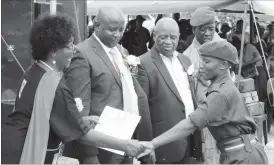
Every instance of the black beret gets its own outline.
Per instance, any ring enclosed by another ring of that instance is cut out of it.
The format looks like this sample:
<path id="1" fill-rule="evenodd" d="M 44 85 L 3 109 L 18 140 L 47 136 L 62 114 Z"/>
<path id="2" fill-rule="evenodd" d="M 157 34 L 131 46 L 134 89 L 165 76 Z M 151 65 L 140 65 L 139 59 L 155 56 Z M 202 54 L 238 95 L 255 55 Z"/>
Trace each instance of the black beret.
<path id="1" fill-rule="evenodd" d="M 200 55 L 203 56 L 207 56 L 216 58 L 233 63 L 234 64 L 238 64 L 238 53 L 235 47 L 231 44 L 225 40 L 219 40 L 217 41 L 213 41 L 207 42 L 202 45 L 199 50 Z"/>
<path id="2" fill-rule="evenodd" d="M 216 14 L 214 10 L 212 8 L 208 7 L 201 7 L 195 10 L 197 11 L 194 12 L 190 21 L 191 26 L 194 26 L 195 27 L 207 24 L 213 23 L 217 20 L 215 18 Z"/>

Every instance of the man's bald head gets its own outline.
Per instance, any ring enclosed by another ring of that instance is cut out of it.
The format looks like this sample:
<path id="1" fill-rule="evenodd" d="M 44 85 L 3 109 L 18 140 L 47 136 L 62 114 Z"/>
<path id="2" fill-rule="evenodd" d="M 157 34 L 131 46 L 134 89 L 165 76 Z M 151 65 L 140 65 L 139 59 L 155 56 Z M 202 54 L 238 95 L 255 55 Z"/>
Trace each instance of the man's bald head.
<path id="1" fill-rule="evenodd" d="M 111 21 L 125 21 L 125 16 L 124 14 L 120 9 L 113 6 L 103 6 L 105 7 L 101 7 L 98 12 L 96 16 L 96 22 L 101 23 L 109 23 Z"/>
<path id="2" fill-rule="evenodd" d="M 179 27 L 177 23 L 173 18 L 165 17 L 161 19 L 160 19 L 156 24 L 154 32 L 156 33 L 164 31 L 170 31 L 179 33 Z"/>
<path id="3" fill-rule="evenodd" d="M 125 26 L 125 16 L 121 10 L 113 6 L 105 6 L 101 8 L 100 8 L 96 16 L 95 24 L 95 32 L 96 36 L 100 39 L 102 43 L 111 48 L 117 45 L 121 38 L 122 38 Z"/>
<path id="4" fill-rule="evenodd" d="M 155 27 L 153 35 L 155 42 L 155 48 L 163 55 L 168 57 L 173 56 L 173 54 L 177 47 L 179 39 L 179 28 L 177 23 L 174 19 L 166 17 L 164 17 L 158 21 Z"/>

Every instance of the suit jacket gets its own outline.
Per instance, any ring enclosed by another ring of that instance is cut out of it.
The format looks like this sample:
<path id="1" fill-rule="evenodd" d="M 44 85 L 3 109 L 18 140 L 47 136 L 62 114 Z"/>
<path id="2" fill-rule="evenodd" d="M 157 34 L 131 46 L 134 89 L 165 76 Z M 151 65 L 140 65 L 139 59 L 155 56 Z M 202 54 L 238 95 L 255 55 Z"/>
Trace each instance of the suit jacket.
<path id="1" fill-rule="evenodd" d="M 82 112 L 81 112 L 83 116 L 88 115 L 95 115 L 100 116 L 103 110 L 107 105 L 118 109 L 123 109 L 122 84 L 118 74 L 113 65 L 111 61 L 106 53 L 103 48 L 93 35 L 92 36 L 76 46 L 76 52 L 72 60 L 72 62 L 66 74 L 66 78 L 71 89 L 75 97 L 80 97 L 83 101 L 84 108 Z M 150 115 L 147 97 L 136 79 L 133 76 L 133 81 L 135 89 L 138 99 L 139 113 L 141 117 L 141 120 L 135 132 L 136 138 L 139 140 L 146 140 L 144 141 L 152 140 L 152 128 L 150 119 Z M 118 49 L 120 50 L 123 48 L 118 45 Z"/>
<path id="2" fill-rule="evenodd" d="M 153 137 L 156 137 L 165 132 L 172 127 L 182 120 L 186 118 L 185 113 L 185 109 L 184 104 L 174 83 L 165 65 L 160 56 L 159 51 L 158 53 L 154 46 L 150 51 L 140 57 L 141 61 L 141 65 L 139 65 L 138 76 L 138 80 L 140 84 L 144 90 L 149 100 L 149 105 L 153 130 Z M 178 141 L 163 146 L 156 149 L 156 157 L 158 162 L 167 163 L 176 162 L 181 160 L 184 156 L 186 151 L 187 145 L 187 137 Z M 189 58 L 183 55 L 179 55 L 178 57 L 183 67 L 182 69 L 187 70 L 191 64 L 191 62 Z M 192 79 L 189 75 L 189 80 L 191 88 L 194 89 Z M 193 98 L 194 102 L 195 104 L 195 98 Z"/>

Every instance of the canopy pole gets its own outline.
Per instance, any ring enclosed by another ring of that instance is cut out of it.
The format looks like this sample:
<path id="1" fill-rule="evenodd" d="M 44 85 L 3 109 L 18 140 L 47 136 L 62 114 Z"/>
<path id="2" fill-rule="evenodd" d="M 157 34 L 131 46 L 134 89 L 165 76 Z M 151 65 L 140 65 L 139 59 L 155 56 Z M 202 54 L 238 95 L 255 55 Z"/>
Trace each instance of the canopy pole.
<path id="1" fill-rule="evenodd" d="M 254 35 L 255 37 L 254 32 L 254 25 L 253 27 L 254 23 L 256 23 L 255 19 L 254 21 L 253 18 L 253 13 L 252 12 L 248 13 L 250 14 L 250 43 L 253 44 L 254 40 Z M 250 6 L 250 11 L 251 9 L 251 4 Z"/>
<path id="2" fill-rule="evenodd" d="M 267 63 L 267 62 L 264 51 L 262 44 L 260 35 L 258 34 L 260 34 L 259 31 L 257 24 L 255 22 L 255 28 L 258 35 L 258 36 L 260 47 L 262 51 L 263 58 L 265 65 L 267 73 L 269 79 L 271 79 L 270 72 L 269 74 L 269 69 Z M 254 14 L 254 10 L 252 4 L 250 4 L 251 8 L 252 6 L 251 11 L 253 15 L 253 18 L 251 18 L 255 21 L 256 20 Z M 272 92 L 274 93 L 274 90 L 273 85 L 271 80 L 270 83 L 270 84 Z"/>
<path id="3" fill-rule="evenodd" d="M 80 28 L 79 22 L 78 11 L 75 0 L 73 0 L 74 12 L 76 20 L 77 27 L 77 31 L 79 39 L 79 43 L 80 42 L 82 41 L 81 37 Z"/>
<path id="4" fill-rule="evenodd" d="M 50 14 L 51 14 L 55 15 L 57 10 L 56 9 L 57 4 L 57 0 L 50 0 Z"/>
<path id="5" fill-rule="evenodd" d="M 242 32 L 241 41 L 240 57 L 239 64 L 238 76 L 237 87 L 239 90 L 240 78 L 242 66 L 243 53 L 244 45 L 245 34 L 246 24 L 246 19 L 244 19 L 243 22 Z M 250 4 L 246 3 L 244 13 L 244 18 L 246 18 L 247 14 L 247 9 L 249 5 Z"/>

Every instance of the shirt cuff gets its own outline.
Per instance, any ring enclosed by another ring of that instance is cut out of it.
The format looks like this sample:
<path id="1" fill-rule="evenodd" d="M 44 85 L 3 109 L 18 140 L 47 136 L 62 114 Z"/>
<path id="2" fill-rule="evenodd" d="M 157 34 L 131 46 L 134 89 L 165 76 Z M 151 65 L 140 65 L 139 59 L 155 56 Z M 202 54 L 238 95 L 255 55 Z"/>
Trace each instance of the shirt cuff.
<path id="1" fill-rule="evenodd" d="M 207 126 L 208 122 L 207 117 L 205 110 L 199 109 L 196 110 L 189 115 L 189 117 L 195 126 L 199 128 L 200 129 L 201 129 Z"/>
<path id="2" fill-rule="evenodd" d="M 77 131 L 73 133 L 73 135 L 67 137 L 67 139 L 63 139 L 63 140 L 65 143 L 68 142 L 76 140 L 78 140 L 83 136 L 88 133 L 92 128 L 93 130 L 93 125 L 89 123 L 91 122 L 87 121 L 84 121 L 82 118 L 81 120 L 83 121 L 80 121 L 80 127 Z"/>
<path id="3" fill-rule="evenodd" d="M 94 129 L 93 126 L 89 120 L 83 120 L 83 123 L 81 123 L 81 126 L 83 134 L 84 135 L 92 129 Z"/>

